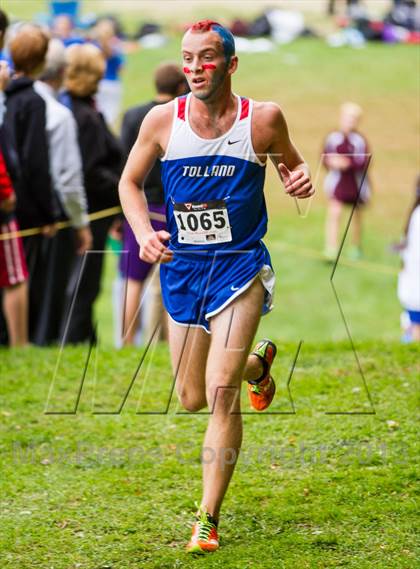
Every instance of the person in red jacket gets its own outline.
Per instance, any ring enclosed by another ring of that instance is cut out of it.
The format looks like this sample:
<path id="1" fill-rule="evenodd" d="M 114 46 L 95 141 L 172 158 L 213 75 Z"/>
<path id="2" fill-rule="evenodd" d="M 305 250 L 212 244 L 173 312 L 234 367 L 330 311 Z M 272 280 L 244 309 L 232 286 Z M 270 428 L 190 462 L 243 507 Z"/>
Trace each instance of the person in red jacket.
<path id="1" fill-rule="evenodd" d="M 6 321 L 10 346 L 22 346 L 27 344 L 28 296 L 27 280 L 28 272 L 21 237 L 10 237 L 0 241 L 0 290 L 2 288 L 3 310 Z M 19 228 L 13 213 L 16 200 L 11 181 L 7 171 L 3 155 L 0 150 L 0 237 L 7 234 L 17 232 Z"/>
<path id="2" fill-rule="evenodd" d="M 3 312 L 5 318 L 10 346 L 21 346 L 27 344 L 28 338 L 27 328 L 28 314 L 28 291 L 27 284 L 28 272 L 21 239 L 17 237 L 11 237 L 0 240 L 0 288 L 2 295 Z M 19 230 L 14 214 L 16 199 L 15 194 L 2 151 L 3 135 L 1 127 L 4 113 L 3 92 L 9 81 L 9 70 L 6 62 L 0 61 L 0 68 L 0 237 Z M 0 9 L 0 52 L 3 46 L 3 40 L 8 21 L 6 16 Z"/>

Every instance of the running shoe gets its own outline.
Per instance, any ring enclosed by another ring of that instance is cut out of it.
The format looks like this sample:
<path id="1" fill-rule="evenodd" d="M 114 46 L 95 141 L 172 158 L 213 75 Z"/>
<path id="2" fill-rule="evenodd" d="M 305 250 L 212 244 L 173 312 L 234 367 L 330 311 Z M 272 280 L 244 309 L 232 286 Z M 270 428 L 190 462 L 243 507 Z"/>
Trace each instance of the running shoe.
<path id="1" fill-rule="evenodd" d="M 258 380 L 248 380 L 248 395 L 252 408 L 258 411 L 262 411 L 268 408 L 272 401 L 275 394 L 276 388 L 275 383 L 270 374 L 271 366 L 276 355 L 277 349 L 274 343 L 267 339 L 264 339 L 259 342 L 251 353 L 251 355 L 256 355 L 261 361 L 263 365 L 263 374 Z"/>
<path id="2" fill-rule="evenodd" d="M 189 543 L 187 544 L 186 549 L 188 553 L 201 554 L 215 551 L 219 546 L 219 540 L 217 530 L 217 521 L 209 514 L 208 514 L 204 508 L 200 507 L 196 516 L 196 521 L 193 526 L 192 531 L 192 535 Z"/>

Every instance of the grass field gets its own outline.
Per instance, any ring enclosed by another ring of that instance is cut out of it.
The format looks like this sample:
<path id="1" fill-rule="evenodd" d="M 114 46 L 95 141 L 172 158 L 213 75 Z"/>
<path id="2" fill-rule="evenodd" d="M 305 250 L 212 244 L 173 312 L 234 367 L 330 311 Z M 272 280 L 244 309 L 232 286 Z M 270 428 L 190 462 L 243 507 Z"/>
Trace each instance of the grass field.
<path id="1" fill-rule="evenodd" d="M 13 569 L 111 569 L 208 567 L 251 568 L 345 568 L 415 569 L 419 542 L 416 533 L 416 458 L 418 443 L 415 420 L 417 387 L 418 353 L 414 347 L 365 342 L 361 361 L 376 414 L 328 415 L 335 412 L 372 413 L 372 409 L 359 376 L 352 371 L 353 355 L 345 343 L 304 345 L 290 386 L 293 406 L 285 386 L 296 346 L 283 344 L 273 370 L 279 387 L 272 415 L 244 415 L 245 433 L 242 453 L 223 510 L 221 526 L 222 549 L 206 559 L 188 559 L 182 549 L 189 534 L 194 501 L 200 498 L 200 445 L 208 417 L 183 414 L 174 400 L 168 405 L 171 382 L 166 347 L 160 346 L 146 376 L 141 372 L 120 415 L 91 414 L 117 412 L 140 356 L 137 350 L 103 351 L 89 365 L 77 415 L 47 415 L 43 414 L 58 351 L 32 349 L 15 354 L 2 353 L 2 419 L 1 567 Z M 67 349 L 64 368 L 57 378 L 48 406 L 48 412 L 73 411 L 86 353 L 82 348 Z"/>
<path id="2" fill-rule="evenodd" d="M 138 349 L 113 350 L 110 297 L 116 257 L 108 255 L 103 291 L 97 307 L 101 343 L 89 359 L 79 403 L 78 396 L 89 347 L 68 348 L 60 355 L 58 348 L 0 351 L 1 501 L 0 564 L 2 569 L 107 569 L 227 567 L 237 569 L 319 569 L 341 567 L 359 569 L 413 569 L 418 566 L 418 431 L 417 427 L 419 348 L 399 344 L 399 307 L 395 292 L 399 260 L 388 252 L 389 244 L 400 236 L 410 202 L 419 162 L 418 51 L 415 47 L 372 45 L 362 50 L 328 48 L 321 40 L 301 40 L 264 55 L 241 55 L 234 90 L 254 98 L 274 100 L 283 106 L 294 139 L 311 165 L 319 192 L 300 216 L 293 201 L 285 197 L 273 171 L 267 175 L 266 194 L 271 221 L 267 241 L 278 278 L 275 310 L 263 319 L 258 335 L 270 335 L 280 346 L 274 370 L 279 389 L 270 415 L 244 414 L 244 447 L 223 509 L 220 530 L 223 548 L 204 559 L 188 559 L 182 550 L 189 533 L 195 500 L 200 500 L 200 448 L 208 417 L 184 414 L 174 398 L 170 399 L 172 381 L 166 344 L 147 356 L 123 407 L 129 384 L 144 352 Z M 359 102 L 365 109 L 363 129 L 372 145 L 375 198 L 366 212 L 364 260 L 357 263 L 346 260 L 346 246 L 333 280 L 358 355 L 356 360 L 330 283 L 331 268 L 321 261 L 325 208 L 319 159 L 323 136 L 335 125 L 338 105 L 347 98 Z M 175 34 L 164 49 L 130 54 L 124 76 L 124 108 L 152 98 L 152 69 L 163 59 L 178 59 L 179 37 Z M 138 20 L 157 14 L 175 28 L 185 15 L 210 16 L 211 4 L 182 3 L 171 13 L 166 2 L 121 2 L 119 11 L 132 30 Z M 20 18 L 45 10 L 45 2 L 5 0 L 1 5 Z M 109 12 L 118 11 L 113 2 L 85 2 L 85 12 L 100 7 Z M 239 4 L 214 4 L 217 14 L 230 15 Z M 241 2 L 238 9 L 242 15 L 256 13 L 258 4 Z M 324 20 L 307 3 L 309 20 L 325 25 Z M 300 341 L 302 346 L 287 389 L 296 351 Z"/>

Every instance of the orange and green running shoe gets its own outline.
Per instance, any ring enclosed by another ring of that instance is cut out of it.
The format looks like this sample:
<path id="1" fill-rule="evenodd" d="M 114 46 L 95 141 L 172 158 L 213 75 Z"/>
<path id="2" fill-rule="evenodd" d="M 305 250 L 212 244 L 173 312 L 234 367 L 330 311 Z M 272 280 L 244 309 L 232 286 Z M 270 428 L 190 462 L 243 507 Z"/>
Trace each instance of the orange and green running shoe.
<path id="1" fill-rule="evenodd" d="M 208 514 L 204 508 L 200 507 L 196 516 L 196 521 L 193 526 L 192 531 L 192 535 L 190 540 L 186 547 L 187 553 L 203 554 L 215 551 L 219 546 L 219 540 L 217 532 L 217 521 L 209 514 Z"/>
<path id="2" fill-rule="evenodd" d="M 270 374 L 271 366 L 276 355 L 277 349 L 274 343 L 267 339 L 264 339 L 258 342 L 251 354 L 257 356 L 261 361 L 263 365 L 263 372 L 260 378 L 248 381 L 248 394 L 251 406 L 258 411 L 262 411 L 268 408 L 272 401 L 275 394 L 276 388 L 275 383 Z"/>

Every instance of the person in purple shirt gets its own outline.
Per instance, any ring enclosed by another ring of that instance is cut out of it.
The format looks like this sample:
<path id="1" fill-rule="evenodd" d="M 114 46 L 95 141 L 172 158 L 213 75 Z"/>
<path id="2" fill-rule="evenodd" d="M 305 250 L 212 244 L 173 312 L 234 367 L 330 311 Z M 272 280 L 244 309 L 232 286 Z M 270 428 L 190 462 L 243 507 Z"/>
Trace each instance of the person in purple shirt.
<path id="1" fill-rule="evenodd" d="M 335 261 L 339 248 L 339 231 L 342 214 L 346 207 L 354 207 L 352 222 L 352 245 L 349 251 L 349 257 L 355 260 L 360 258 L 362 254 L 361 242 L 362 238 L 362 207 L 368 203 L 370 195 L 370 188 L 367 173 L 370 157 L 369 147 L 366 138 L 357 130 L 362 114 L 362 109 L 355 103 L 347 102 L 342 105 L 340 111 L 340 129 L 329 133 L 325 141 L 323 151 L 323 162 L 328 171 L 325 179 L 324 188 L 329 200 L 326 224 L 325 249 L 324 256 L 329 261 Z"/>

